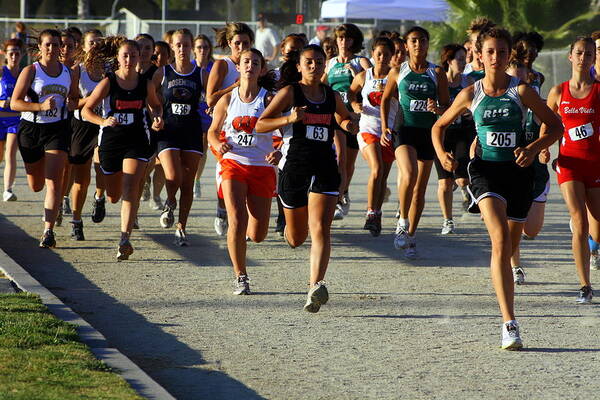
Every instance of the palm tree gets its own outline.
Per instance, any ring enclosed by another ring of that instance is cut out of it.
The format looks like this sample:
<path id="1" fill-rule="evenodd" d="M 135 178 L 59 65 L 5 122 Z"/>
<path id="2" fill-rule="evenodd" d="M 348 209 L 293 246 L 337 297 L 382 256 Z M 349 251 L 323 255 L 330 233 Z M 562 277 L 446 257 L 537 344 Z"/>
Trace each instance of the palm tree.
<path id="1" fill-rule="evenodd" d="M 537 31 L 545 38 L 546 48 L 554 48 L 565 47 L 576 35 L 588 35 L 600 25 L 600 1 L 596 0 L 480 0 L 476 1 L 468 0 L 446 0 L 450 6 L 449 21 L 441 24 L 429 24 L 428 28 L 432 34 L 432 46 L 437 49 L 448 43 L 461 43 L 467 38 L 465 33 L 471 20 L 479 16 L 485 16 L 513 32 L 520 31 Z"/>

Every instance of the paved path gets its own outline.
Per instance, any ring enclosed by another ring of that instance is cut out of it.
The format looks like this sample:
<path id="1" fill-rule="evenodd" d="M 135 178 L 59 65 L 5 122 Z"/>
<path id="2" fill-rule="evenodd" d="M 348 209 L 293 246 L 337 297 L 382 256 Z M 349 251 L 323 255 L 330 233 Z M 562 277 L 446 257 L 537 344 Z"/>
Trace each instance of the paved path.
<path id="1" fill-rule="evenodd" d="M 456 217 L 459 234 L 443 237 L 438 233 L 441 222 L 432 179 L 418 241 L 421 259 L 407 263 L 392 247 L 394 202 L 385 204 L 385 228 L 381 237 L 373 238 L 362 230 L 367 168 L 360 159 L 351 192 L 354 202 L 348 219 L 335 223 L 332 260 L 327 278 L 332 299 L 316 316 L 302 311 L 308 280 L 308 246 L 291 250 L 273 233 L 262 244 L 249 244 L 249 271 L 255 296 L 237 297 L 231 295 L 232 273 L 224 239 L 215 237 L 212 227 L 215 201 L 212 186 L 213 167 L 210 161 L 203 180 L 205 197 L 194 203 L 189 231 L 191 248 L 177 248 L 172 245 L 172 232 L 159 228 L 158 215 L 145 204 L 141 205 L 141 230 L 135 233 L 132 242 L 136 249 L 130 262 L 115 262 L 118 233 L 118 206 L 110 205 L 106 220 L 98 226 L 85 217 L 86 242 L 69 241 L 69 225 L 57 229 L 58 248 L 50 251 L 36 248 L 41 229 L 42 195 L 28 192 L 21 168 L 18 178 L 18 203 L 0 203 L 0 243 L 2 248 L 35 277 L 106 336 L 111 343 L 138 364 L 178 399 L 384 399 L 593 398 L 600 389 L 600 322 L 598 305 L 580 306 L 574 302 L 578 283 L 569 250 L 568 217 L 556 186 L 552 188 L 545 227 L 539 238 L 522 246 L 529 284 L 517 288 L 516 309 L 527 351 L 509 353 L 499 350 L 501 322 L 489 276 L 489 241 L 479 218 L 472 216 Z M 594 281 L 600 274 L 593 270 Z"/>

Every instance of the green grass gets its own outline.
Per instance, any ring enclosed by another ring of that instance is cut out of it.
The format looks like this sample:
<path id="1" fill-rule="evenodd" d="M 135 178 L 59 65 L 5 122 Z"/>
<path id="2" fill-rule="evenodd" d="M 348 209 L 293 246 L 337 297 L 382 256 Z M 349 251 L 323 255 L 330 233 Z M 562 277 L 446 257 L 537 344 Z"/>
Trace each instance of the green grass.
<path id="1" fill-rule="evenodd" d="M 143 399 L 123 379 L 102 362 L 97 360 L 87 347 L 79 341 L 74 325 L 63 322 L 52 315 L 36 295 L 20 293 L 18 294 L 0 294 L 0 399 L 47 400 L 90 399 Z"/>

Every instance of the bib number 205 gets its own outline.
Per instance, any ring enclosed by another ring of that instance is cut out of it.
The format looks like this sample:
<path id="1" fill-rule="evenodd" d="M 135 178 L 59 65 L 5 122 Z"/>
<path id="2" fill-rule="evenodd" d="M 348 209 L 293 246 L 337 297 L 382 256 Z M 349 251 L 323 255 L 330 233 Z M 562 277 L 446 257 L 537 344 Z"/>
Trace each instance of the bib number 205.
<path id="1" fill-rule="evenodd" d="M 310 126 L 306 126 L 306 138 L 310 140 L 320 141 L 325 142 L 328 140 L 328 128 L 326 127 L 316 126 L 308 125 Z"/>
<path id="2" fill-rule="evenodd" d="M 497 147 L 508 148 L 516 146 L 516 132 L 487 132 L 487 145 L 493 147 Z"/>

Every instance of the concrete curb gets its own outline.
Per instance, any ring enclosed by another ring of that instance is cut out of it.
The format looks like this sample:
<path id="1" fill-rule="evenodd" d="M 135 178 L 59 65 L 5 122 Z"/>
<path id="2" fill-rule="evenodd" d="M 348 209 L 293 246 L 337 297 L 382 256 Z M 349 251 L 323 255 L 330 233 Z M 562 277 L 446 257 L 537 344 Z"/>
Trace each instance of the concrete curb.
<path id="1" fill-rule="evenodd" d="M 89 346 L 94 355 L 99 359 L 118 372 L 141 396 L 150 399 L 170 400 L 175 398 L 149 376 L 134 363 L 117 349 L 108 347 L 108 342 L 104 336 L 72 310 L 37 281 L 24 269 L 0 249 L 0 270 L 23 291 L 39 295 L 42 301 L 57 318 L 76 325 L 79 336 L 82 342 Z"/>

